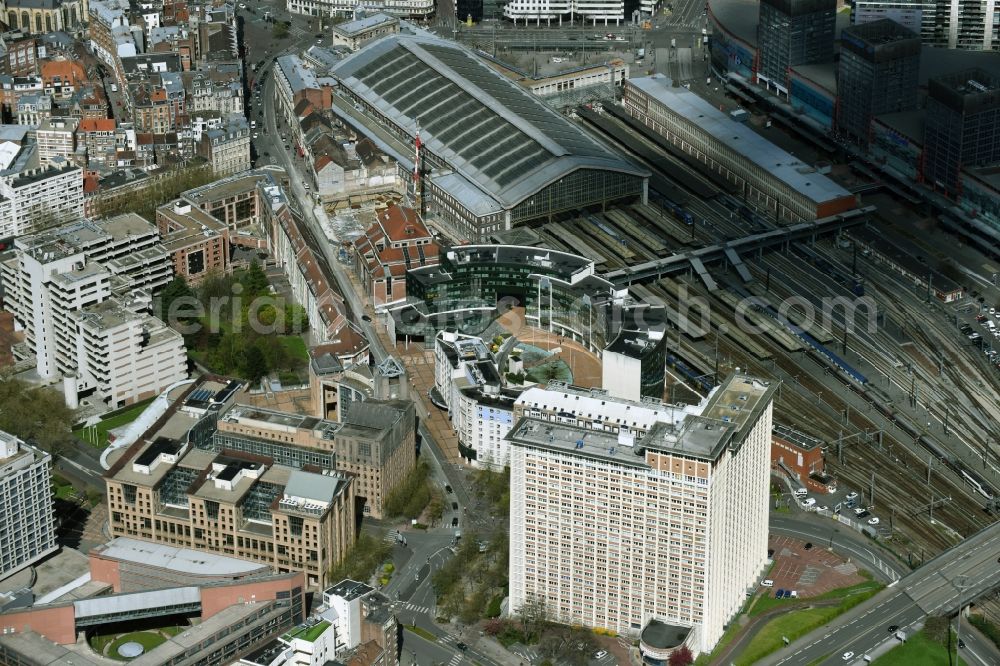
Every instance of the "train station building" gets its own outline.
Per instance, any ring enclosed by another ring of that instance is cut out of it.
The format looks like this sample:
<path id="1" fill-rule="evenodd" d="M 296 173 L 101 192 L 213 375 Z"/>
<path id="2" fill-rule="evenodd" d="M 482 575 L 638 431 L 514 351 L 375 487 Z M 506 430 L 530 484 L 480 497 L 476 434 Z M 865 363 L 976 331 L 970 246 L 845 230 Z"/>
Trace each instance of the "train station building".
<path id="1" fill-rule="evenodd" d="M 411 174 L 410 187 L 426 219 L 460 238 L 486 243 L 490 235 L 531 220 L 550 219 L 556 214 L 589 208 L 601 208 L 616 200 L 646 201 L 649 172 L 613 153 L 515 83 L 492 69 L 471 51 L 459 45 L 429 36 L 397 34 L 375 41 L 340 62 L 332 71 L 339 83 L 332 110 L 344 121 L 369 137 Z"/>
<path id="2" fill-rule="evenodd" d="M 737 122 L 691 91 L 673 86 L 671 80 L 661 74 L 627 80 L 624 90 L 624 106 L 628 113 L 737 186 L 743 199 L 785 223 L 795 223 L 830 217 L 857 208 L 857 199 L 854 195 L 815 169 L 754 132 L 744 124 Z"/>

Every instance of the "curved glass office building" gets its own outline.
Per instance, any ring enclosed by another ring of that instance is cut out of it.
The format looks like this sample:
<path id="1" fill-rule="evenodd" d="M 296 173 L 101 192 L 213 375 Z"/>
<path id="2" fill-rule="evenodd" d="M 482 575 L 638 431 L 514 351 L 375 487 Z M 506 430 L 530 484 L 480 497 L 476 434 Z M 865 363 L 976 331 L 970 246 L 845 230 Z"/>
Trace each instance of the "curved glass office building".
<path id="1" fill-rule="evenodd" d="M 408 302 L 390 312 L 396 336 L 430 340 L 438 331 L 446 328 L 473 335 L 481 333 L 502 313 L 513 307 L 524 307 L 527 323 L 577 341 L 597 354 L 606 347 L 608 323 L 605 316 L 614 298 L 614 289 L 610 282 L 595 274 L 593 261 L 577 255 L 541 248 L 503 245 L 469 245 L 454 247 L 445 252 L 439 265 L 417 268 L 406 273 Z"/>

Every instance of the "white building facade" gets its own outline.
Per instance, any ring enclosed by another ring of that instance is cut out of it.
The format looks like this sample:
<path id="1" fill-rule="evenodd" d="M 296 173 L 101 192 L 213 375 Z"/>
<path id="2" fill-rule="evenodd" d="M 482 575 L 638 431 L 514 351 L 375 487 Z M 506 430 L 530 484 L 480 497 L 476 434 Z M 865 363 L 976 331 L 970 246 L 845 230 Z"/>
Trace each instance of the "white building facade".
<path id="1" fill-rule="evenodd" d="M 82 217 L 84 208 L 82 170 L 72 165 L 58 168 L 39 168 L 7 176 L 0 176 L 0 239 L 28 233 L 35 228 L 68 221 Z"/>
<path id="2" fill-rule="evenodd" d="M 510 609 L 515 616 L 526 603 L 541 602 L 555 622 L 607 629 L 636 638 L 653 619 L 688 632 L 684 643 L 696 653 L 710 650 L 722 636 L 724 626 L 738 612 L 767 561 L 769 446 L 774 387 L 745 376 L 734 376 L 716 391 L 698 415 L 688 414 L 679 425 L 658 421 L 638 440 L 580 425 L 530 418 L 520 418 L 509 435 L 511 479 L 510 570 Z"/>
<path id="3" fill-rule="evenodd" d="M 594 25 L 617 25 L 625 20 L 624 2 L 620 0 L 512 0 L 503 7 L 504 16 L 516 22 L 523 20 L 525 24 L 534 23 L 539 26 L 543 22 L 550 25 L 554 22 L 561 26 L 564 21 L 571 22 L 590 23 Z"/>
<path id="4" fill-rule="evenodd" d="M 0 431 L 0 580 L 56 551 L 58 547 L 56 540 L 51 479 L 51 458 L 49 454 L 27 444 L 10 434 Z"/>
<path id="5" fill-rule="evenodd" d="M 6 305 L 23 328 L 29 349 L 36 355 L 36 371 L 43 379 L 63 378 L 67 404 L 75 408 L 78 394 L 93 389 L 114 408 L 155 394 L 187 376 L 187 364 L 182 335 L 148 314 L 153 292 L 172 278 L 172 266 L 153 225 L 136 215 L 128 214 L 96 222 L 84 220 L 39 234 L 16 238 L 13 251 L 0 265 Z"/>
<path id="6" fill-rule="evenodd" d="M 373 9 L 396 17 L 424 19 L 433 15 L 435 10 L 434 0 L 379 0 L 374 2 L 358 0 L 289 0 L 287 4 L 288 12 L 312 16 L 342 16 L 351 14 L 360 9 L 369 10 Z"/>
<path id="7" fill-rule="evenodd" d="M 1000 50 L 1000 3 L 995 0 L 948 0 L 941 2 L 930 0 L 856 0 L 852 5 L 852 23 L 859 24 L 886 18 L 892 19 L 920 35 L 922 43 L 939 48 L 978 50 Z"/>

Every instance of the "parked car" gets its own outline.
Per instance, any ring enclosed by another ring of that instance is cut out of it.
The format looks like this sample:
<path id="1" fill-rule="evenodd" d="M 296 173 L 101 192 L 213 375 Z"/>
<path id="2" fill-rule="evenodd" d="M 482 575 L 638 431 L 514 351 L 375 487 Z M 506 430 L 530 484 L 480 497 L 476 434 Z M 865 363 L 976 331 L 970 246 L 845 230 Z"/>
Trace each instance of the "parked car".
<path id="1" fill-rule="evenodd" d="M 816 500 L 813 498 L 808 498 L 804 500 L 803 499 L 802 506 L 808 508 L 813 506 L 816 504 Z"/>
<path id="2" fill-rule="evenodd" d="M 594 659 L 602 659 L 608 655 L 608 652 L 605 650 L 600 650 L 594 654 Z"/>
<path id="3" fill-rule="evenodd" d="M 845 661 L 849 661 L 853 658 L 855 653 L 851 651 L 846 651 L 848 652 L 843 653 L 842 660 Z"/>
<path id="4" fill-rule="evenodd" d="M 868 520 L 868 524 L 872 526 L 878 525 L 880 523 L 880 519 L 877 517 L 872 517 L 872 518 Z"/>
<path id="5" fill-rule="evenodd" d="M 858 495 L 858 493 L 853 491 L 847 495 L 846 498 L 848 501 L 857 499 Z"/>
<path id="6" fill-rule="evenodd" d="M 760 585 L 763 587 L 773 587 L 773 580 L 771 579 L 765 579 L 761 581 Z"/>

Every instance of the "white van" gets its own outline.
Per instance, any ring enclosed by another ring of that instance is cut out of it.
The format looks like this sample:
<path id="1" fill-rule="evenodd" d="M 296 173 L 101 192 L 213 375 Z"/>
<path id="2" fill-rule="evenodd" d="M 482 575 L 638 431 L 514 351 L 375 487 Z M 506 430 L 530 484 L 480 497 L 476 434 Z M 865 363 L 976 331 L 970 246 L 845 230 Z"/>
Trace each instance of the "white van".
<path id="1" fill-rule="evenodd" d="M 994 321 L 990 320 L 986 320 L 986 326 L 991 330 L 989 331 L 994 331 L 997 327 Z"/>
<path id="2" fill-rule="evenodd" d="M 805 497 L 808 493 L 807 489 L 803 488 L 798 489 L 794 491 L 794 496 L 798 498 Z"/>

